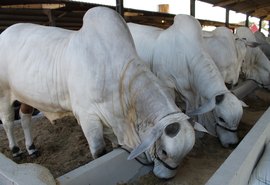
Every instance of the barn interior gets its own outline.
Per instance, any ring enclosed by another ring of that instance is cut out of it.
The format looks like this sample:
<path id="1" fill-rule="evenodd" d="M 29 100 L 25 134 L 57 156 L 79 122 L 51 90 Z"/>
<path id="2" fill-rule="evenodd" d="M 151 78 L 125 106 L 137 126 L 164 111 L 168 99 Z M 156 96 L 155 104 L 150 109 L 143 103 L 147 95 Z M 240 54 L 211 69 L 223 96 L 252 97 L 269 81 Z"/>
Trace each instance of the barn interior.
<path id="1" fill-rule="evenodd" d="M 82 17 L 88 9 L 101 5 L 100 4 L 88 3 L 76 1 L 68 0 L 0 0 L 0 33 L 10 26 L 16 23 L 29 22 L 42 25 L 59 27 L 74 30 L 78 30 L 82 25 Z M 264 19 L 264 21 L 268 21 L 270 26 L 270 4 L 269 0 L 200 0 L 200 1 L 212 4 L 214 6 L 226 8 L 226 19 L 224 22 L 220 22 L 208 20 L 199 20 L 202 26 L 204 25 L 219 26 L 226 26 L 233 29 L 239 26 L 247 26 L 249 23 L 248 18 L 252 16 L 260 19 L 260 25 Z M 123 0 L 116 0 L 116 6 L 112 6 L 102 5 L 118 11 L 124 18 L 128 22 L 133 22 L 141 24 L 157 26 L 157 27 L 166 28 L 170 26 L 173 22 L 174 14 L 167 13 L 166 7 L 160 8 L 160 12 L 147 11 L 129 8 L 125 8 L 123 5 Z M 230 23 L 229 11 L 234 11 L 246 14 L 246 21 L 242 24 L 234 24 Z M 194 16 L 196 7 L 194 3 L 198 0 L 190 0 L 190 14 Z M 246 154 L 239 150 L 239 153 L 243 160 L 252 160 L 250 159 L 244 159 L 243 154 L 249 155 L 248 150 L 255 150 L 254 148 L 246 148 Z M 266 137 L 266 130 L 269 134 L 269 126 L 261 136 L 258 131 L 256 137 Z M 248 143 L 248 146 L 257 146 L 256 150 L 264 144 L 262 143 L 259 144 L 254 142 L 252 144 Z M 217 149 L 210 148 L 210 151 L 214 156 Z M 126 162 L 121 160 L 117 166 L 120 171 L 121 164 Z M 220 184 L 232 184 L 225 181 L 221 183 L 219 178 L 217 179 Z M 151 182 L 146 182 L 152 185 L 156 181 L 150 178 Z M 101 164 L 106 167 L 102 168 L 107 170 L 109 164 Z M 216 184 L 217 181 L 207 183 L 210 185 Z M 191 157 L 196 158 L 196 154 L 192 153 Z M 126 159 L 126 152 L 121 153 Z M 186 175 L 191 172 L 180 172 Z M 266 110 L 261 109 L 261 115 Z M 64 182 L 68 178 L 64 177 L 62 179 Z M 263 120 L 269 120 L 268 116 Z M 189 163 L 190 157 L 185 163 Z M 164 180 L 158 183 L 163 184 Z M 237 182 L 233 184 L 243 184 Z M 224 175 L 223 170 L 220 174 Z M 235 174 L 233 178 L 238 177 Z M 71 123 L 70 126 L 75 127 Z M 59 133 L 55 133 L 55 135 L 59 135 Z M 245 168 L 244 164 L 241 168 Z M 200 169 L 198 167 L 198 174 Z M 264 141 L 263 138 L 260 142 Z M 248 112 L 251 114 L 254 112 Z M 50 132 L 53 132 L 51 128 Z"/>

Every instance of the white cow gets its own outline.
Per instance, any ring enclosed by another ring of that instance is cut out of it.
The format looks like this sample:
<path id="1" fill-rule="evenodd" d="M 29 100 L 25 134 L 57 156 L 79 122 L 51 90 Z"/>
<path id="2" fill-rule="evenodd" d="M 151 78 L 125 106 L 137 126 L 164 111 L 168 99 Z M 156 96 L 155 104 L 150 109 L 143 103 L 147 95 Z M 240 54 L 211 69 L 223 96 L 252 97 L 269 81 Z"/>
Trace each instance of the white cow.
<path id="1" fill-rule="evenodd" d="M 258 43 L 254 42 L 250 42 L 245 39 L 240 38 L 233 34 L 231 30 L 225 27 L 219 27 L 211 32 L 204 31 L 203 34 L 204 41 L 206 45 L 208 52 L 214 61 L 222 75 L 227 86 L 227 87 L 231 88 L 237 84 L 241 70 L 243 62 L 244 62 L 247 50 L 247 47 L 257 47 Z"/>
<path id="2" fill-rule="evenodd" d="M 207 52 L 203 43 L 202 32 L 200 24 L 194 17 L 186 15 L 176 15 L 172 26 L 165 30 L 154 27 L 128 23 L 129 28 L 133 37 L 138 54 L 148 65 L 155 74 L 171 89 L 171 94 L 175 90 L 180 93 L 187 106 L 186 110 L 190 115 L 201 114 L 198 120 L 205 125 L 208 130 L 217 134 L 223 146 L 227 146 L 238 142 L 238 138 L 235 132 L 242 116 L 243 110 L 240 102 L 233 94 L 229 92 L 225 85 L 221 75 L 213 61 Z M 191 112 L 196 109 L 199 110 Z"/>
<path id="3" fill-rule="evenodd" d="M 262 50 L 269 60 L 270 58 L 270 44 L 265 36 L 262 32 L 258 31 L 254 33 L 256 40 L 260 45 L 261 50 Z"/>
<path id="4" fill-rule="evenodd" d="M 210 32 L 208 31 L 203 31 L 203 35 L 204 41 L 206 45 L 207 50 L 213 60 L 217 66 L 225 82 L 226 86 L 230 89 L 238 83 L 239 76 L 241 68 L 246 52 L 246 45 L 247 45 L 246 41 L 235 37 L 235 36 L 229 28 L 225 27 L 217 27 L 216 29 Z"/>
<path id="5" fill-rule="evenodd" d="M 84 15 L 82 28 L 78 31 L 73 31 L 52 27 L 48 27 L 31 24 L 17 24 L 6 29 L 0 36 L 0 43 L 1 47 L 0 54 L 0 116 L 9 140 L 9 147 L 13 149 L 18 147 L 13 135 L 13 110 L 11 106 L 15 99 L 41 110 L 51 121 L 69 114 L 75 115 L 88 141 L 93 158 L 101 155 L 105 147 L 103 132 L 112 131 L 116 137 L 116 143 L 132 150 L 129 160 L 145 152 L 154 163 L 154 174 L 161 178 L 169 178 L 174 176 L 181 160 L 193 147 L 195 140 L 194 130 L 188 121 L 188 117 L 179 110 L 167 90 L 158 79 L 141 61 L 138 57 L 129 31 L 123 19 L 114 11 L 107 8 L 98 7 L 90 10 Z M 33 144 L 29 129 L 30 113 L 21 121 L 26 134 L 26 145 L 30 155 Z"/>
<path id="6" fill-rule="evenodd" d="M 270 62 L 266 56 L 259 47 L 252 48 L 248 47 L 247 50 L 244 61 L 242 65 L 242 71 L 245 76 L 246 79 L 251 79 L 258 83 L 259 85 L 268 89 L 270 89 Z M 236 29 L 236 34 L 239 38 L 244 39 L 245 39 L 250 42 L 257 43 L 254 35 L 249 28 L 245 27 L 240 27 Z"/>

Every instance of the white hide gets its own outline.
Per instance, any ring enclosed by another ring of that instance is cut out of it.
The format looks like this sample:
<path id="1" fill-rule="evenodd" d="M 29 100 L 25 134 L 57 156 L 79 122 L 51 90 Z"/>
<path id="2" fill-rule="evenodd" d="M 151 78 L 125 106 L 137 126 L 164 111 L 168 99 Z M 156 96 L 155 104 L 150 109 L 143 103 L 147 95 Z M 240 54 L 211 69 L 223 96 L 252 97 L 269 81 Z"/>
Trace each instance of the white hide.
<path id="1" fill-rule="evenodd" d="M 256 40 L 260 45 L 260 47 L 263 52 L 267 57 L 269 60 L 270 58 L 270 44 L 267 40 L 267 39 L 263 33 L 259 31 L 258 31 L 254 33 L 254 35 L 256 39 Z"/>
<path id="2" fill-rule="evenodd" d="M 246 53 L 246 47 L 244 41 L 241 40 L 235 37 L 231 30 L 225 27 L 219 27 L 214 30 L 210 32 L 203 31 L 203 36 L 207 49 L 208 52 L 217 66 L 226 84 L 230 84 L 231 86 L 236 85 L 238 81 L 242 63 L 244 59 L 244 57 Z"/>
<path id="3" fill-rule="evenodd" d="M 92 155 L 96 158 L 104 149 L 103 131 L 111 129 L 117 138 L 118 143 L 130 149 L 134 149 L 132 157 L 136 157 L 143 152 L 149 152 L 153 161 L 157 155 L 166 163 L 173 167 L 179 165 L 180 161 L 191 149 L 194 144 L 194 131 L 188 120 L 187 116 L 180 112 L 173 99 L 165 87 L 140 60 L 137 55 L 130 33 L 123 19 L 114 11 L 107 8 L 98 7 L 89 10 L 84 16 L 82 28 L 78 31 L 73 31 L 52 27 L 48 27 L 31 24 L 17 24 L 6 29 L 0 36 L 0 43 L 1 47 L 0 54 L 0 116 L 9 139 L 10 148 L 16 146 L 12 131 L 13 118 L 11 105 L 14 100 L 33 106 L 43 112 L 51 121 L 68 114 L 74 115 L 80 124 L 89 144 Z M 175 175 L 176 171 L 169 171 L 162 164 L 155 174 L 162 178 L 169 178 Z M 177 123 L 181 129 L 172 137 L 166 135 L 164 130 L 173 123 Z M 171 143 L 166 143 L 169 137 L 169 141 L 180 146 L 177 148 L 165 148 Z M 160 156 L 156 153 L 165 150 L 168 156 Z M 157 143 L 165 143 L 161 146 Z"/>
<path id="4" fill-rule="evenodd" d="M 259 47 L 255 47 L 255 48 L 248 47 L 242 67 L 242 71 L 245 76 L 246 79 L 251 79 L 255 80 L 258 84 L 265 87 L 269 89 L 270 87 L 270 62 L 266 56 Z M 246 39 L 249 43 L 250 42 L 256 43 L 256 39 L 254 35 L 249 28 L 245 27 L 240 27 L 236 29 L 236 36 L 242 39 Z"/>
<path id="5" fill-rule="evenodd" d="M 243 110 L 240 101 L 233 95 L 229 92 L 225 85 L 222 77 L 216 66 L 206 50 L 203 41 L 201 27 L 198 21 L 193 17 L 186 15 L 176 15 L 172 26 L 165 30 L 158 28 L 130 23 L 128 25 L 134 40 L 136 48 L 140 57 L 144 60 L 154 73 L 171 89 L 171 93 L 174 94 L 174 90 L 180 93 L 187 106 L 186 112 L 191 112 L 201 106 L 198 112 L 203 112 L 202 109 L 212 108 L 210 113 L 199 115 L 199 120 L 205 117 L 203 124 L 214 128 L 217 122 L 227 128 L 233 128 L 237 127 L 242 116 Z M 224 95 L 223 102 L 217 105 L 215 98 L 219 95 Z M 221 144 L 227 144 L 226 138 Z M 210 115 L 211 119 L 206 118 L 205 115 Z M 212 104 L 214 106 L 203 106 Z M 223 118 L 223 122 L 219 118 Z"/>

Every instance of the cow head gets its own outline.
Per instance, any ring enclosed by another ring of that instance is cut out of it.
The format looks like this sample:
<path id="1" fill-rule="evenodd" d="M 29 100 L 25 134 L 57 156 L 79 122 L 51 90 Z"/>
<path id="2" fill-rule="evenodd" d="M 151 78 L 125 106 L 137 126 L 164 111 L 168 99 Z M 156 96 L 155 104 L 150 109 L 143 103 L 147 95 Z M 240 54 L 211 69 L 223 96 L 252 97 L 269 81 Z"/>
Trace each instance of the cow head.
<path id="1" fill-rule="evenodd" d="M 237 144 L 238 142 L 237 130 L 240 120 L 242 116 L 243 112 L 241 101 L 238 100 L 233 94 L 229 93 L 225 93 L 225 94 L 218 95 L 215 97 L 216 103 L 215 109 L 213 111 L 214 118 L 216 123 L 215 128 L 216 133 L 221 143 L 224 147 L 229 147 L 229 145 Z M 223 100 L 226 99 L 226 101 Z"/>
<path id="2" fill-rule="evenodd" d="M 132 151 L 128 159 L 132 159 L 138 156 L 144 152 L 149 153 L 151 159 L 154 163 L 154 167 L 153 172 L 157 177 L 166 179 L 174 177 L 177 171 L 177 169 L 185 155 L 191 150 L 195 142 L 195 138 L 194 131 L 191 125 L 188 120 L 188 117 L 182 113 L 178 113 L 176 114 L 167 116 L 158 121 L 158 122 L 153 128 L 149 129 L 145 132 L 141 138 L 141 144 L 136 148 Z"/>
<path id="3" fill-rule="evenodd" d="M 203 117 L 207 117 L 206 121 L 202 121 L 205 126 L 209 132 L 217 135 L 221 143 L 225 147 L 229 147 L 229 145 L 233 145 L 238 143 L 237 129 L 241 118 L 243 113 L 242 102 L 237 99 L 232 93 L 228 92 L 220 92 L 214 96 L 206 103 L 205 103 L 195 111 L 189 113 L 188 115 L 199 115 L 199 120 L 203 120 L 202 116 Z"/>

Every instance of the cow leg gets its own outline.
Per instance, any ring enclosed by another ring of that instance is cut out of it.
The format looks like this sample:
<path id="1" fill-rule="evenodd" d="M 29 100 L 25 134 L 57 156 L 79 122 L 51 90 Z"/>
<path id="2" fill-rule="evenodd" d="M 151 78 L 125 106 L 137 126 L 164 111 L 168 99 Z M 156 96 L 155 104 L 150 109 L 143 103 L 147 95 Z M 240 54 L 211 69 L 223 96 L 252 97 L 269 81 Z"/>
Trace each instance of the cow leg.
<path id="1" fill-rule="evenodd" d="M 81 126 L 85 136 L 88 142 L 91 153 L 93 158 L 97 158 L 105 154 L 106 153 L 105 146 L 105 142 L 103 136 L 103 127 L 101 122 L 99 118 L 95 116 L 88 116 L 82 115 L 84 116 L 79 116 L 79 120 L 78 120 Z"/>
<path id="2" fill-rule="evenodd" d="M 23 130 L 25 138 L 25 143 L 28 154 L 33 157 L 37 157 L 39 154 L 38 150 L 36 149 L 34 144 L 33 142 L 32 131 L 31 124 L 33 109 L 34 111 L 33 107 L 30 106 L 25 104 L 21 104 L 20 111 L 19 113 L 21 118 L 21 123 Z"/>
<path id="3" fill-rule="evenodd" d="M 6 102 L 1 101 L 0 115 L 3 125 L 4 128 L 7 135 L 8 140 L 9 144 L 9 147 L 12 152 L 13 157 L 15 158 L 19 158 L 22 154 L 23 153 L 18 146 L 18 145 L 15 139 L 13 130 L 14 126 L 14 111 L 12 106 L 11 105 L 7 105 Z"/>

